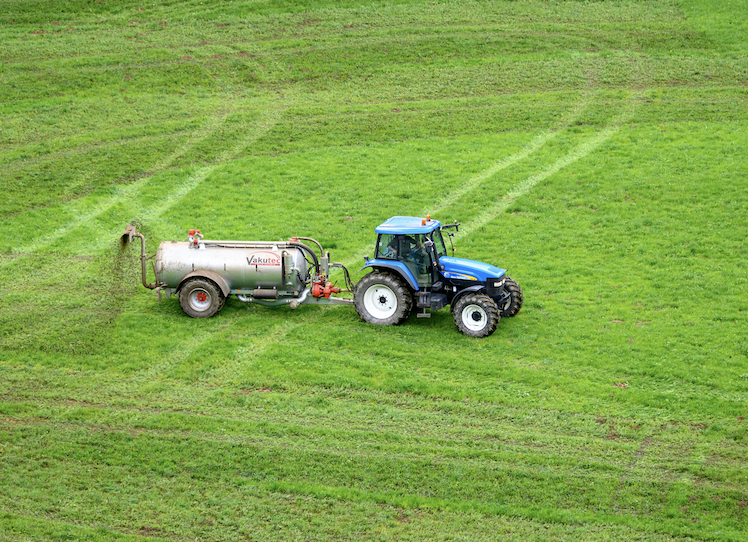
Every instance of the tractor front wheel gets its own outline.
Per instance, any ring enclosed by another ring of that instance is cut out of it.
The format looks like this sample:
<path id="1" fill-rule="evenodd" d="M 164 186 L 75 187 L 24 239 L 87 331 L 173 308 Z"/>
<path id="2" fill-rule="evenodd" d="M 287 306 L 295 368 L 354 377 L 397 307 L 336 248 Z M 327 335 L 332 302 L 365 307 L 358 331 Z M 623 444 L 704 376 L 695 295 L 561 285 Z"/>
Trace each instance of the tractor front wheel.
<path id="1" fill-rule="evenodd" d="M 490 335 L 495 331 L 500 320 L 499 308 L 493 300 L 487 294 L 467 294 L 460 298 L 454 306 L 453 311 L 454 320 L 459 330 L 464 334 L 473 337 L 485 337 Z"/>
<path id="2" fill-rule="evenodd" d="M 361 319 L 369 323 L 377 325 L 396 325 L 402 323 L 410 313 L 413 304 L 411 292 L 400 279 L 388 273 L 373 272 L 362 278 L 355 288 L 354 297 L 354 305 Z"/>
<path id="3" fill-rule="evenodd" d="M 516 315 L 522 307 L 523 301 L 523 294 L 522 290 L 515 280 L 507 277 L 504 286 L 505 291 L 510 295 L 505 301 L 503 301 L 499 307 L 501 317 L 511 317 Z"/>

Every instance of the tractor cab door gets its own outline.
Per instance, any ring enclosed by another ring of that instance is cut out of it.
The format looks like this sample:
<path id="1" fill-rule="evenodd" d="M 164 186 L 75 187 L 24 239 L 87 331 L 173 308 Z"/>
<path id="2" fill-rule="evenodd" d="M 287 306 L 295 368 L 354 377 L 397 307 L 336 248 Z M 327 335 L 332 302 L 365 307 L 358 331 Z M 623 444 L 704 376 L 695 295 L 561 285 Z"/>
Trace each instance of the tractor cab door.
<path id="1" fill-rule="evenodd" d="M 429 246 L 430 241 L 425 234 L 380 234 L 377 246 L 377 258 L 390 259 L 402 262 L 411 272 L 419 287 L 430 287 L 434 281 L 433 273 L 435 268 L 432 253 Z"/>
<path id="2" fill-rule="evenodd" d="M 447 256 L 447 251 L 441 231 L 442 230 L 436 229 L 431 234 L 432 240 L 434 244 L 433 248 L 436 254 L 437 262 L 438 264 L 438 258 L 442 257 Z"/>

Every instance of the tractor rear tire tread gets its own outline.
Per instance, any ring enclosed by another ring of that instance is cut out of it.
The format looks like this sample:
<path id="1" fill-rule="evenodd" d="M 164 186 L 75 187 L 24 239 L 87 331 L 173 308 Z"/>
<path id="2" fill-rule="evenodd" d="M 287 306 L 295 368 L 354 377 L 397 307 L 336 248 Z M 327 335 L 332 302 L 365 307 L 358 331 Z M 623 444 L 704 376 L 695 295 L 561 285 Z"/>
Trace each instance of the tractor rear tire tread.
<path id="1" fill-rule="evenodd" d="M 354 306 L 361 319 L 371 324 L 378 325 L 398 325 L 405 321 L 409 316 L 413 307 L 413 297 L 410 290 L 400 278 L 390 273 L 382 272 L 372 272 L 361 279 L 354 288 Z M 394 296 L 390 301 L 395 301 L 396 305 L 392 314 L 387 314 L 388 311 L 383 311 L 383 317 L 379 317 L 368 309 L 365 298 L 368 291 L 378 286 L 384 287 L 387 294 L 387 290 Z"/>

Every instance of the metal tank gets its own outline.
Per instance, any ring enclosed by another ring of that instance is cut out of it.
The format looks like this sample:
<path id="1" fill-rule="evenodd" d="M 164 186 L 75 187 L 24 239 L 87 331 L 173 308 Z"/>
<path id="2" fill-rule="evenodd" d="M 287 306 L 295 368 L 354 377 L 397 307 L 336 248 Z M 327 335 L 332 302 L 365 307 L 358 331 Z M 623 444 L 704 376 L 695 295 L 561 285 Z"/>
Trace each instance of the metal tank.
<path id="1" fill-rule="evenodd" d="M 297 295 L 304 290 L 309 270 L 309 266 L 301 249 L 282 242 L 275 243 L 224 241 L 201 241 L 196 245 L 186 242 L 172 242 L 161 242 L 155 257 L 155 273 L 157 281 L 165 284 L 167 288 L 176 290 L 185 278 L 196 272 L 203 274 L 207 271 L 221 277 L 231 294 L 249 293 L 255 290 L 273 290 L 281 294 Z"/>

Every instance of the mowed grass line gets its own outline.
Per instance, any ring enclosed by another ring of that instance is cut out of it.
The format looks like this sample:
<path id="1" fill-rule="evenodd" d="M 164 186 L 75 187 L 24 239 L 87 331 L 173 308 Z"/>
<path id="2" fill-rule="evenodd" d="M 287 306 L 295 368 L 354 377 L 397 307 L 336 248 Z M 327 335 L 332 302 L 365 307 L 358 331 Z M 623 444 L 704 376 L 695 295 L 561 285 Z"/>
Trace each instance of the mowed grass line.
<path id="1" fill-rule="evenodd" d="M 217 165 L 237 156 L 278 122 L 282 114 L 282 110 L 268 109 L 249 133 L 232 147 L 219 153 L 216 164 L 200 168 L 192 174 L 180 185 L 172 188 L 171 193 L 161 194 L 162 202 L 159 206 L 149 208 L 145 210 L 139 209 L 137 214 L 142 220 L 150 221 L 156 218 L 166 209 L 178 202 L 207 178 Z M 69 221 L 67 225 L 29 244 L 14 248 L 14 250 L 23 255 L 31 254 L 44 249 L 68 235 L 74 236 L 77 227 L 90 225 L 101 215 L 116 205 L 123 203 L 127 205 L 136 198 L 153 175 L 149 175 L 143 180 L 126 186 L 115 195 L 91 209 L 86 209 L 85 214 Z M 228 113 L 221 117 L 209 122 L 201 132 L 194 134 L 192 139 L 170 155 L 157 162 L 154 173 L 169 167 L 175 158 L 182 155 L 197 144 L 199 140 L 210 136 Z M 90 247 L 95 253 L 112 244 L 105 236 L 101 236 L 96 244 Z M 115 236 L 117 232 L 110 232 L 109 238 Z"/>
<path id="2" fill-rule="evenodd" d="M 128 468 L 160 473 L 166 468 L 171 477 L 197 477 L 205 483 L 215 477 L 198 466 L 202 464 L 210 471 L 238 462 L 226 455 L 230 449 L 246 458 L 260 453 L 273 460 L 238 476 L 229 470 L 212 482 L 237 489 L 248 485 L 271 492 L 285 492 L 363 502 L 383 503 L 398 507 L 457 512 L 476 512 L 488 516 L 515 515 L 544 522 L 634 525 L 630 517 L 611 513 L 624 501 L 631 512 L 640 513 L 639 504 L 621 495 L 620 489 L 668 483 L 671 473 L 660 461 L 672 456 L 675 461 L 684 451 L 674 444 L 695 436 L 701 450 L 710 447 L 694 428 L 669 425 L 641 428 L 638 420 L 611 419 L 602 424 L 593 417 L 560 418 L 555 413 L 445 402 L 421 404 L 414 400 L 412 411 L 393 397 L 360 393 L 348 398 L 338 392 L 320 395 L 319 390 L 285 397 L 265 390 L 225 398 L 199 413 L 186 412 L 178 403 L 190 404 L 197 389 L 161 389 L 177 402 L 174 410 L 150 407 L 139 397 L 131 397 L 113 408 L 108 398 L 98 403 L 96 387 L 88 392 L 86 402 L 44 401 L 16 410 L 16 417 L 40 428 L 52 422 L 62 437 L 59 453 L 47 443 L 49 459 L 77 448 L 75 441 L 105 428 L 111 442 L 96 444 L 110 450 L 132 444 L 161 451 L 139 467 L 137 457 L 127 460 Z M 412 475 L 436 479 L 420 482 L 418 492 L 362 490 L 302 481 L 318 467 L 320 454 L 339 458 L 339 469 L 357 468 L 359 483 L 378 484 L 376 477 L 366 482 L 383 464 L 439 463 L 433 475 L 421 465 L 400 480 L 406 488 Z M 559 508 L 550 515 L 547 509 L 509 505 L 514 490 L 526 500 L 546 485 L 541 479 L 558 477 L 573 485 L 581 483 L 582 492 L 566 500 L 598 501 L 596 506 L 610 510 L 611 516 Z M 489 479 L 501 472 L 505 504 L 496 504 L 491 500 L 455 500 L 457 488 L 450 489 L 448 479 L 455 475 L 471 478 L 473 468 Z M 529 428 L 528 422 L 564 428 L 568 437 L 538 440 L 537 428 Z M 716 486 L 685 494 L 683 501 L 702 508 L 711 502 L 709 496 Z M 278 477 L 272 473 L 291 461 L 302 461 L 306 466 L 297 473 Z M 648 530 L 673 533 L 683 532 L 681 520 L 669 520 L 664 527 L 651 524 Z M 366 404 L 382 406 L 381 424 L 372 429 Z M 611 487 L 590 494 L 585 478 L 593 475 Z M 65 464 L 73 473 L 86 463 L 84 456 L 73 457 Z M 661 436 L 666 447 L 660 450 L 654 463 L 648 462 L 648 453 L 661 446 L 651 435 Z M 523 464 L 535 466 L 528 470 L 513 464 L 518 450 L 523 450 Z M 598 427 L 595 448 L 584 434 L 590 427 Z M 13 394 L 33 393 L 34 387 L 21 384 Z M 432 429 L 423 434 L 423 415 L 432 418 Z M 649 435 L 641 445 L 631 438 L 642 432 Z M 213 450 L 210 454 L 194 454 L 192 446 Z M 582 459 L 577 451 L 582 442 L 590 449 Z M 634 454 L 643 465 L 633 469 L 629 457 Z M 623 433 L 612 440 L 609 436 L 614 429 Z M 728 502 L 721 504 L 722 514 L 729 510 Z M 118 434 L 132 435 L 121 443 Z M 468 448 L 460 443 L 471 441 L 476 444 Z M 705 540 L 710 538 L 708 531 L 702 531 Z M 108 469 L 118 468 L 110 460 Z M 71 393 L 61 388 L 62 397 Z M 174 448 L 168 454 L 164 446 Z M 438 496 L 448 490 L 449 496 Z"/>
<path id="3" fill-rule="evenodd" d="M 511 206 L 514 201 L 527 194 L 539 183 L 579 160 L 587 156 L 620 130 L 620 126 L 634 116 L 636 101 L 640 96 L 636 94 L 631 97 L 625 111 L 611 119 L 610 126 L 605 127 L 600 131 L 584 141 L 569 153 L 539 172 L 525 179 L 510 189 L 505 195 L 499 196 L 499 201 L 485 206 L 485 208 L 479 215 L 462 227 L 464 232 L 467 237 L 473 232 L 480 229 L 486 224 L 497 217 Z"/>

